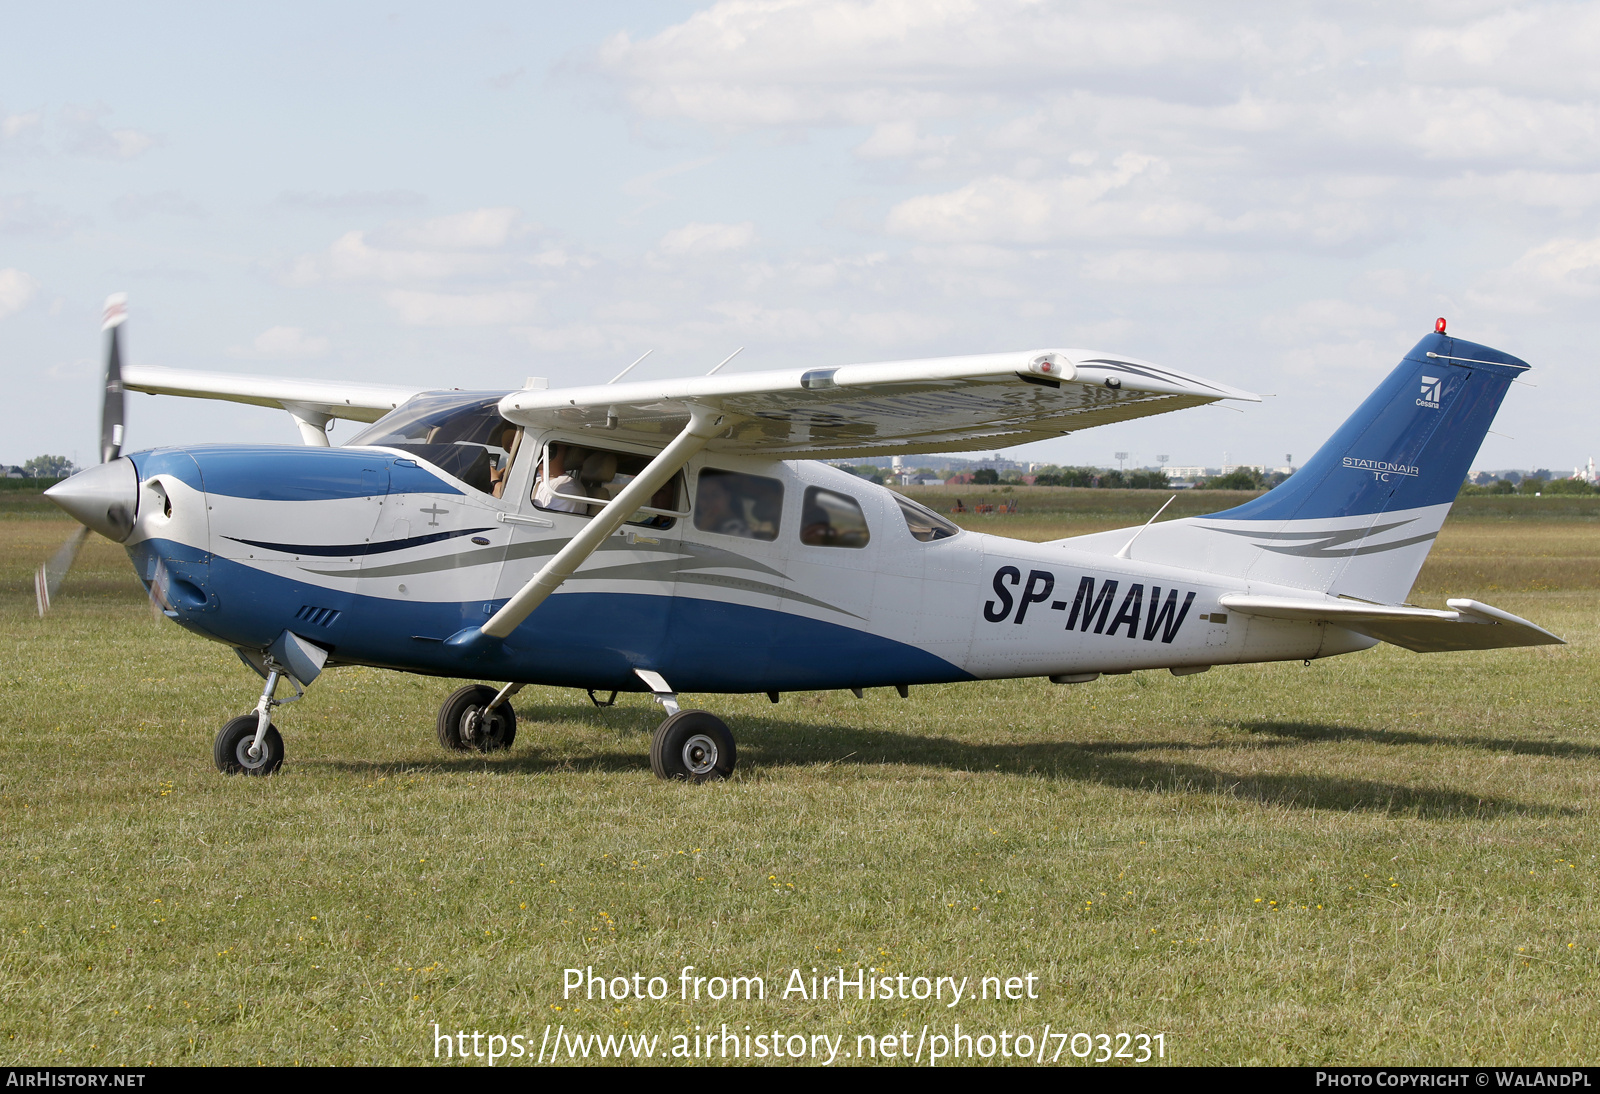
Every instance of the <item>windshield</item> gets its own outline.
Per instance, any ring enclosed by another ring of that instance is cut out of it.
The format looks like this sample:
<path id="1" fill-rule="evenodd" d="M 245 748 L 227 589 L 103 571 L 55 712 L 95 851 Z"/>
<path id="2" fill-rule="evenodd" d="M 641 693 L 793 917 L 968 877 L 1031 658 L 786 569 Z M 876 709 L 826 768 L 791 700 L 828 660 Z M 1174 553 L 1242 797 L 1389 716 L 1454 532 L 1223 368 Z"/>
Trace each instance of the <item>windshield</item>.
<path id="1" fill-rule="evenodd" d="M 961 530 L 958 526 L 927 508 L 899 494 L 894 494 L 912 536 L 919 541 L 927 542 L 955 536 Z"/>
<path id="2" fill-rule="evenodd" d="M 421 394 L 346 442 L 346 446 L 382 446 L 407 451 L 485 493 L 497 494 L 520 430 L 498 414 L 498 403 L 504 393 L 474 392 L 452 392 Z"/>

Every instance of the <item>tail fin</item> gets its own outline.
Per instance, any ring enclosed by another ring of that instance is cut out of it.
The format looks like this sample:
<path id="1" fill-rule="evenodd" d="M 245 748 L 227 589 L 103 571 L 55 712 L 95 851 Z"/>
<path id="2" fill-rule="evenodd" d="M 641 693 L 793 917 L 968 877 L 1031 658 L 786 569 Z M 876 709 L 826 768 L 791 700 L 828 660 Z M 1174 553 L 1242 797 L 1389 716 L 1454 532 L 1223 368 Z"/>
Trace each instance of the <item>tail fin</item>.
<path id="1" fill-rule="evenodd" d="M 1326 443 L 1292 477 L 1263 496 L 1227 511 L 1154 525 L 1138 539 L 1131 557 L 1383 603 L 1401 602 L 1409 592 L 1512 380 L 1530 367 L 1524 361 L 1488 347 L 1435 332 L 1424 338 Z M 1120 548 L 1127 533 L 1104 533 L 1067 542 L 1072 546 L 1099 550 L 1102 538 Z"/>

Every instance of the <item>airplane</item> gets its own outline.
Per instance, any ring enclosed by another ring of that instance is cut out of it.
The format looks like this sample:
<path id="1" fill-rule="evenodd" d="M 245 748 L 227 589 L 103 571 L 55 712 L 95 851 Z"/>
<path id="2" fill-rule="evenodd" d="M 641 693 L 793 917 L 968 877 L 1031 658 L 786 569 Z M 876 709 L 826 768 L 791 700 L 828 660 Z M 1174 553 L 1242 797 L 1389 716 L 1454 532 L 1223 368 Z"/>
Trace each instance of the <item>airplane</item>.
<path id="1" fill-rule="evenodd" d="M 1564 640 L 1504 610 L 1463 598 L 1435 610 L 1405 600 L 1510 384 L 1530 367 L 1512 355 L 1448 335 L 1442 318 L 1306 464 L 1275 489 L 1223 512 L 1038 543 L 965 530 L 925 506 L 822 460 L 998 448 L 1221 400 L 1260 401 L 1250 392 L 1125 355 L 1066 348 L 758 372 L 622 382 L 637 361 L 608 383 L 557 389 L 533 378 L 518 390 L 470 391 L 244 376 L 122 365 L 123 293 L 108 300 L 101 463 L 52 486 L 45 495 L 84 525 L 39 572 L 36 591 L 42 616 L 89 529 L 123 545 L 158 611 L 194 634 L 229 645 L 265 681 L 255 708 L 221 727 L 212 752 L 219 771 L 264 776 L 281 769 L 285 747 L 272 715 L 334 665 L 362 665 L 469 681 L 441 704 L 435 731 L 445 749 L 490 752 L 511 747 L 518 728 L 511 698 L 527 684 L 583 688 L 598 706 L 625 692 L 650 693 L 667 714 L 651 735 L 650 764 L 657 777 L 698 782 L 729 777 L 737 762 L 735 738 L 716 714 L 679 706 L 681 693 L 763 693 L 884 687 L 1032 676 L 1070 685 L 1151 668 L 1188 676 L 1218 665 L 1327 658 L 1389 642 L 1421 653 L 1556 644 Z M 122 455 L 125 391 L 227 400 L 287 410 L 305 445 L 217 444 L 159 448 Z M 337 448 L 326 434 L 334 418 L 367 426 Z"/>

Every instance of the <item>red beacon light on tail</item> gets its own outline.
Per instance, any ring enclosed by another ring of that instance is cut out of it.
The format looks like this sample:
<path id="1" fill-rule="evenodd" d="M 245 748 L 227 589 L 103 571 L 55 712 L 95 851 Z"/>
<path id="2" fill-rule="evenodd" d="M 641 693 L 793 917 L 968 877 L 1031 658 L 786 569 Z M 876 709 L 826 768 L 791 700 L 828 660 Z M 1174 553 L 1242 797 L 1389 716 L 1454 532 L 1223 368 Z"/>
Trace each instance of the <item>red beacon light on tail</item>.
<path id="1" fill-rule="evenodd" d="M 1435 332 L 1442 334 L 1446 333 L 1447 322 L 1443 316 L 1436 319 L 1435 328 Z"/>

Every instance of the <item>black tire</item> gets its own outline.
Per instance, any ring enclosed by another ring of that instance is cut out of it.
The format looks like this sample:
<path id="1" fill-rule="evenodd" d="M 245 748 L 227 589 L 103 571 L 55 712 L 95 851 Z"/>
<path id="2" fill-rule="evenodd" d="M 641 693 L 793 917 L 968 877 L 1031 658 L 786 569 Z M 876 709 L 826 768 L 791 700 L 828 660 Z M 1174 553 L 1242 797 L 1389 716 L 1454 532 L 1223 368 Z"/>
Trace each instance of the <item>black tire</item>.
<path id="1" fill-rule="evenodd" d="M 671 715 L 657 727 L 652 738 L 650 756 L 652 769 L 657 777 L 698 782 L 727 778 L 733 771 L 737 760 L 735 744 L 729 728 L 717 717 L 707 712 L 690 710 Z"/>
<path id="2" fill-rule="evenodd" d="M 258 716 L 253 712 L 231 720 L 219 731 L 214 744 L 214 761 L 219 771 L 226 774 L 241 774 L 255 776 L 267 776 L 275 773 L 281 768 L 285 753 L 284 744 L 278 729 L 270 723 L 263 738 L 260 756 L 253 758 L 247 753 L 258 729 Z"/>
<path id="3" fill-rule="evenodd" d="M 514 741 L 516 732 L 516 715 L 509 701 L 503 703 L 485 720 L 481 711 L 498 695 L 498 689 L 482 685 L 469 685 L 454 692 L 441 707 L 436 726 L 439 742 L 446 750 L 490 752 L 509 749 Z"/>

